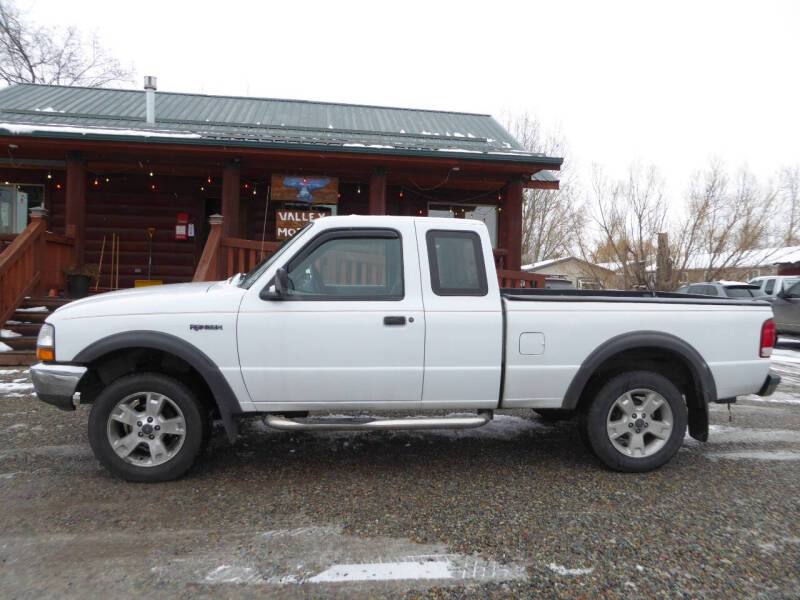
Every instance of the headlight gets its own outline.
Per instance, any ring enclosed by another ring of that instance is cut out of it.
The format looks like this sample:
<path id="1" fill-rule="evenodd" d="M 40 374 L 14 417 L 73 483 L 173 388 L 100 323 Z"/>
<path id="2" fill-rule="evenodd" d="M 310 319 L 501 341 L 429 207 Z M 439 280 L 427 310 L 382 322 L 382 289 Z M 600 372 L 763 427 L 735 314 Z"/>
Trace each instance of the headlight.
<path id="1" fill-rule="evenodd" d="M 55 351 L 55 331 L 53 325 L 46 323 L 42 325 L 42 326 L 38 335 L 37 342 L 37 358 L 41 360 L 50 361 L 54 361 Z"/>

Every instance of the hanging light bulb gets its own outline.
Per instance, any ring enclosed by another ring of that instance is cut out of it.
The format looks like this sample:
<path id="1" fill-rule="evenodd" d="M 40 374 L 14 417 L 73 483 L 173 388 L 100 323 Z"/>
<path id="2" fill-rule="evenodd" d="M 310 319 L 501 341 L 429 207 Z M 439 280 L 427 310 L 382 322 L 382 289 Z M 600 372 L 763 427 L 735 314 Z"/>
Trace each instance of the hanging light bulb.
<path id="1" fill-rule="evenodd" d="M 502 201 L 502 194 L 498 194 L 497 199 L 499 200 L 497 201 Z"/>
<path id="2" fill-rule="evenodd" d="M 249 183 L 244 183 L 243 187 L 244 187 L 245 190 L 249 189 Z"/>
<path id="3" fill-rule="evenodd" d="M 93 185 L 96 187 L 99 186 L 99 181 L 97 177 L 95 177 L 93 181 Z"/>
<path id="4" fill-rule="evenodd" d="M 257 195 L 257 186 L 255 183 L 253 187 L 252 195 Z"/>
<path id="5" fill-rule="evenodd" d="M 153 177 L 154 176 L 154 172 L 152 171 L 150 171 L 149 174 L 150 177 Z"/>
<path id="6" fill-rule="evenodd" d="M 205 190 L 205 187 L 204 186 L 200 186 L 200 190 L 203 191 Z"/>
<path id="7" fill-rule="evenodd" d="M 207 183 L 210 184 L 212 183 L 212 179 L 210 175 L 207 178 Z"/>
<path id="8" fill-rule="evenodd" d="M 46 176 L 48 180 L 52 179 L 52 174 L 49 170 Z"/>
<path id="9" fill-rule="evenodd" d="M 399 197 L 402 198 L 404 197 L 404 193 L 402 188 L 401 188 L 399 193 Z"/>
<path id="10" fill-rule="evenodd" d="M 62 189 L 62 185 L 60 183 L 56 184 L 56 190 L 60 190 Z"/>
<path id="11" fill-rule="evenodd" d="M 106 183 L 109 183 L 110 182 L 110 178 L 108 177 L 106 177 L 105 180 Z"/>
<path id="12" fill-rule="evenodd" d="M 151 186 L 150 186 L 152 191 L 155 191 L 156 190 L 156 186 L 155 184 L 151 184 Z"/>
<path id="13" fill-rule="evenodd" d="M 357 194 L 361 194 L 361 189 L 360 185 L 361 184 L 357 185 Z"/>

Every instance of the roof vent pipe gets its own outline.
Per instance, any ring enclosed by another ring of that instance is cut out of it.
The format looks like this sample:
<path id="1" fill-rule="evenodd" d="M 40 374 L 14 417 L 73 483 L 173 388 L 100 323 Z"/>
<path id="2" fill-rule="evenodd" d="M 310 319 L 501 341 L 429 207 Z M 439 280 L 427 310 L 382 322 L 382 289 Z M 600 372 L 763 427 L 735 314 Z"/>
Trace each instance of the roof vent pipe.
<path id="1" fill-rule="evenodd" d="M 146 95 L 146 122 L 151 125 L 155 124 L 155 91 L 157 88 L 157 78 L 154 76 L 145 76 L 144 81 L 144 87 Z"/>

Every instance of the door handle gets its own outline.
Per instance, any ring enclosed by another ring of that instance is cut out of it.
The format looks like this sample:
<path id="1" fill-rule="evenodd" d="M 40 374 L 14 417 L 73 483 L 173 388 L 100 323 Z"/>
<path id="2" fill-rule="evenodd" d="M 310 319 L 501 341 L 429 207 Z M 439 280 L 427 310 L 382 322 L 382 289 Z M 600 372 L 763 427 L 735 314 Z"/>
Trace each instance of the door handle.
<path id="1" fill-rule="evenodd" d="M 384 325 L 393 326 L 402 325 L 406 325 L 406 318 L 403 316 L 386 316 L 383 321 Z"/>

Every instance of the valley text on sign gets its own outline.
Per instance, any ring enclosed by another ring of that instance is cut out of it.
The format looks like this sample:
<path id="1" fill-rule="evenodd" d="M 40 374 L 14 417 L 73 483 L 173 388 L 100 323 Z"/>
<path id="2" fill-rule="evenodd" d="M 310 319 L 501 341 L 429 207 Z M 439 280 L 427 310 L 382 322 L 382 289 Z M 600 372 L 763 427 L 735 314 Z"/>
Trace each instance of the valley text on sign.
<path id="1" fill-rule="evenodd" d="M 338 177 L 310 176 L 272 175 L 271 180 L 270 195 L 272 200 L 310 205 L 315 205 L 319 204 L 332 205 L 338 204 Z"/>
<path id="2" fill-rule="evenodd" d="M 302 211 L 276 210 L 276 240 L 283 240 L 292 237 L 301 229 L 313 220 L 326 216 L 326 213 L 311 211 Z"/>

